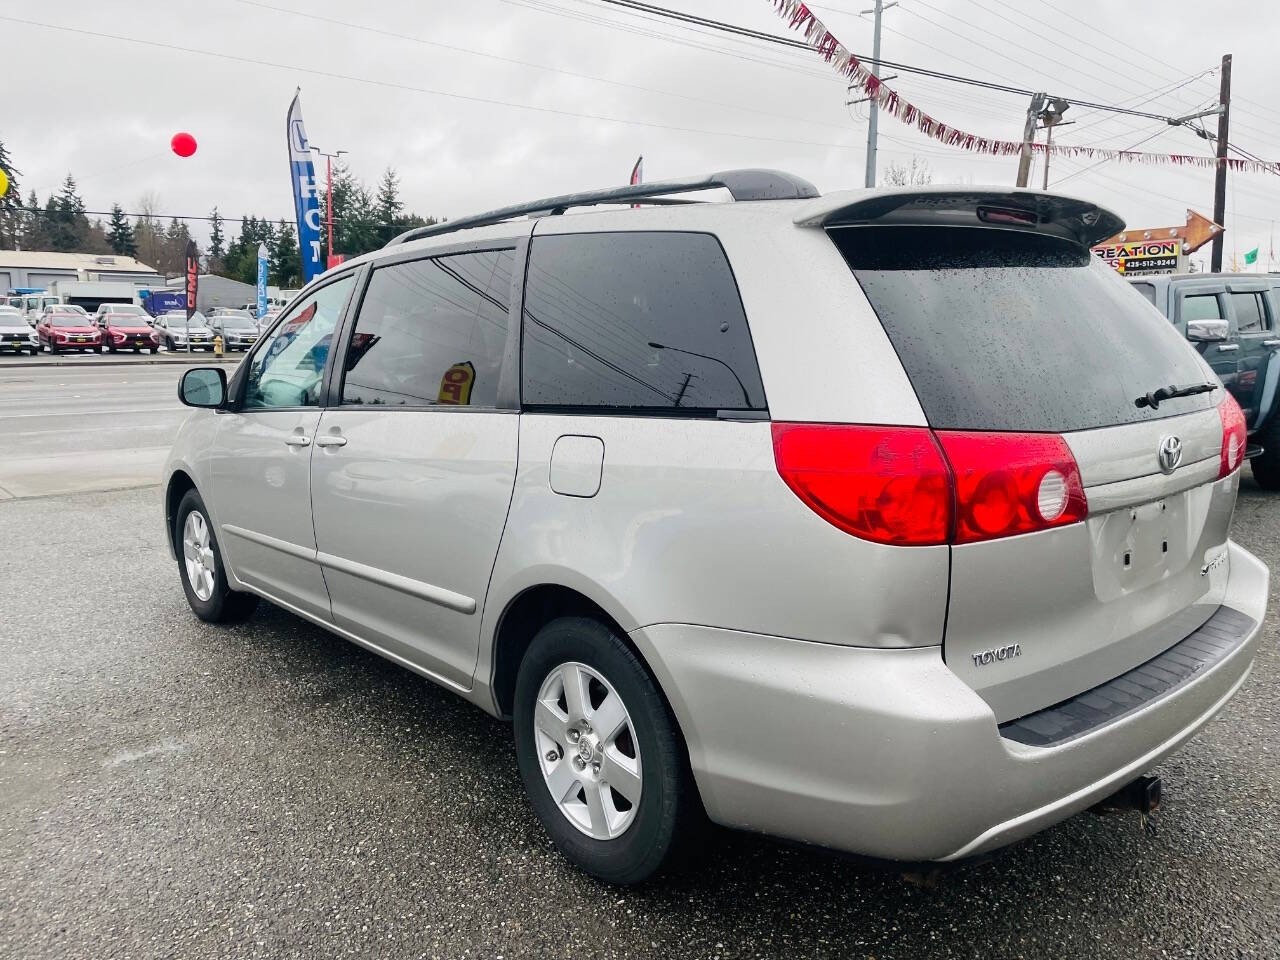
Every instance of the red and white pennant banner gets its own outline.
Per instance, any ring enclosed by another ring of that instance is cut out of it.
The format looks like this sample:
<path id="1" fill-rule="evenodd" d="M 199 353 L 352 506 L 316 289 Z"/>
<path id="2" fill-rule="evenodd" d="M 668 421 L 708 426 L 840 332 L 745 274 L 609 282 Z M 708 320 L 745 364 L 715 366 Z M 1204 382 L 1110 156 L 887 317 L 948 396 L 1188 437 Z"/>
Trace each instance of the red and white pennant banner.
<path id="1" fill-rule="evenodd" d="M 1022 142 L 987 138 L 950 126 L 934 118 L 887 86 L 831 33 L 804 3 L 797 0 L 769 0 L 793 29 L 802 31 L 808 44 L 839 73 L 846 77 L 884 110 L 905 124 L 916 127 L 920 132 L 947 145 L 995 156 L 1016 155 L 1022 150 Z M 1098 147 L 1032 143 L 1031 150 L 1042 155 L 1046 150 L 1057 156 L 1137 163 L 1213 168 L 1222 163 L 1232 170 L 1280 174 L 1280 163 L 1233 158 L 1221 160 L 1211 156 L 1155 153 L 1108 149 Z"/>

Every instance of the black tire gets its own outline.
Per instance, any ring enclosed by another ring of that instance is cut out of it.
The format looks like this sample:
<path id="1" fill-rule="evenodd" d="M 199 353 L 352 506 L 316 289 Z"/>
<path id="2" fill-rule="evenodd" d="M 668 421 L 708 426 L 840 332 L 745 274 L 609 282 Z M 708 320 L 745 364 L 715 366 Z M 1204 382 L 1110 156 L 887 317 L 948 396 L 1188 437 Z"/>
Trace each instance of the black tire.
<path id="1" fill-rule="evenodd" d="M 52 355 L 58 355 L 59 349 L 51 340 L 48 344 L 49 353 Z"/>
<path id="2" fill-rule="evenodd" d="M 596 620 L 569 616 L 548 623 L 535 636 L 519 667 L 514 702 L 514 734 L 518 765 L 533 809 L 561 853 L 575 865 L 605 882 L 621 885 L 639 884 L 690 854 L 702 815 L 681 735 L 665 698 L 644 664 L 613 631 Z M 640 760 L 641 786 L 634 819 L 619 836 L 604 841 L 592 838 L 571 824 L 553 797 L 544 778 L 533 719 L 540 687 L 555 667 L 571 662 L 583 663 L 607 679 L 623 701 L 631 721 Z"/>
<path id="3" fill-rule="evenodd" d="M 1250 461 L 1250 468 L 1255 481 L 1266 490 L 1280 490 L 1280 409 L 1272 413 L 1271 421 L 1251 439 L 1263 446 L 1263 452 Z"/>
<path id="4" fill-rule="evenodd" d="M 228 586 L 219 545 L 207 510 L 199 494 L 194 489 L 187 491 L 180 503 L 174 519 L 174 541 L 177 546 L 179 576 L 188 602 L 196 616 L 205 622 L 226 624 L 241 622 L 249 617 L 257 607 L 259 599 L 256 595 L 235 591 Z M 184 560 L 183 532 L 188 516 L 197 511 L 208 527 L 209 544 L 214 562 L 214 580 L 211 596 L 206 600 L 199 597 L 194 591 L 187 572 Z"/>
<path id="5" fill-rule="evenodd" d="M 157 354 L 158 350 L 158 346 L 153 346 L 148 349 L 149 354 L 153 355 Z"/>

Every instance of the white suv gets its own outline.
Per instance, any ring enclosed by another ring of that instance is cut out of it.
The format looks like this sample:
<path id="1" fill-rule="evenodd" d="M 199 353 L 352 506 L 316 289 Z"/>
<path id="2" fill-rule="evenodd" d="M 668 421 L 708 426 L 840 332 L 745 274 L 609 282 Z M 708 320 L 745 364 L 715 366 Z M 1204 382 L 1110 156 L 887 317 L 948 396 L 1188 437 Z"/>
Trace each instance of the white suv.
<path id="1" fill-rule="evenodd" d="M 1015 841 L 1119 792 L 1188 739 L 1226 704 L 1250 671 L 1269 593 L 1267 568 L 1227 538 L 1245 449 L 1241 412 L 1194 350 L 1088 248 L 1124 226 L 1113 214 L 1080 200 L 999 188 L 934 188 L 819 194 L 800 179 L 771 171 L 739 172 L 544 200 L 417 230 L 307 286 L 228 380 L 222 368 L 187 371 L 179 393 L 197 411 L 182 428 L 167 468 L 163 500 L 167 534 L 191 608 L 205 621 L 242 620 L 262 596 L 513 721 L 517 758 L 533 808 L 566 857 L 612 883 L 639 882 L 683 849 L 701 819 L 896 861 L 957 860 Z M 734 203 L 674 203 L 675 194 L 726 187 Z M 605 203 L 640 207 L 564 212 Z"/>

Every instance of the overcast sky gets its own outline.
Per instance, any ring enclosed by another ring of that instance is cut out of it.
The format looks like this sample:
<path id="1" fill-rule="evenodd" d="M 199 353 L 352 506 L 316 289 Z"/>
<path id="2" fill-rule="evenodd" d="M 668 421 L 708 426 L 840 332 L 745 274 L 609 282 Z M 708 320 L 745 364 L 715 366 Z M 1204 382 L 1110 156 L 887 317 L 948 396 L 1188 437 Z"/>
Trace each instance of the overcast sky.
<path id="1" fill-rule="evenodd" d="M 824 190 L 863 185 L 866 107 L 847 107 L 844 83 L 816 56 L 640 16 L 596 0 L 115 0 L 5 0 L 0 14 L 60 28 L 0 21 L 5 50 L 0 135 L 23 174 L 21 187 L 44 196 L 72 171 L 91 211 L 119 202 L 129 210 L 149 191 L 166 213 L 291 216 L 283 117 L 296 86 L 301 86 L 305 120 L 313 145 L 348 151 L 351 168 L 371 185 L 387 165 L 397 168 L 407 205 L 418 213 L 452 217 L 534 197 L 622 183 L 639 153 L 649 180 L 739 166 L 774 166 L 806 176 Z M 885 14 L 883 58 L 1067 96 L 1179 115 L 1216 102 L 1220 55 L 1234 53 L 1231 141 L 1267 159 L 1280 159 L 1279 5 L 1255 2 L 1068 0 L 903 0 Z M 1181 224 L 1187 207 L 1212 214 L 1212 171 L 1122 165 L 1054 159 L 1050 186 L 1109 205 L 1134 227 Z M 890 83 L 937 118 L 981 135 L 1018 140 L 1027 98 L 905 74 Z M 938 182 L 1012 184 L 1017 160 L 984 158 L 931 141 L 882 115 L 880 164 L 925 159 Z M 1213 146 L 1183 128 L 1074 107 L 1056 141 L 1125 148 L 1156 134 L 1136 149 L 1208 154 Z M 1226 255 L 1260 246 L 1266 260 L 1273 220 L 1280 219 L 1280 178 L 1263 174 L 1231 174 Z M 657 0 L 663 5 L 776 33 L 789 32 L 766 0 Z M 872 24 L 857 13 L 874 0 L 835 0 L 811 5 L 854 52 L 870 52 Z M 169 153 L 168 140 L 179 129 L 195 134 L 200 150 L 188 161 Z M 88 34 L 103 34 L 189 49 L 168 49 Z"/>

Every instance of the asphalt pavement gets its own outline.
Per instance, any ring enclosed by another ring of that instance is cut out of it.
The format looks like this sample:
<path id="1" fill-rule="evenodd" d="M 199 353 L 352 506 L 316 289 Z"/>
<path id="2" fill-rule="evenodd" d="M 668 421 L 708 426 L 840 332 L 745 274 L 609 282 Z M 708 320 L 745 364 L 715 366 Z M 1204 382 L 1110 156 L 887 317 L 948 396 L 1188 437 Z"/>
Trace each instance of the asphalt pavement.
<path id="1" fill-rule="evenodd" d="M 0 958 L 305 957 L 912 957 L 1277 957 L 1280 953 L 1280 764 L 1276 596 L 1253 677 L 1219 718 L 1184 750 L 1157 768 L 1167 791 L 1155 838 L 1145 835 L 1136 816 L 1078 816 L 982 863 L 956 868 L 929 889 L 833 855 L 717 829 L 688 871 L 628 892 L 601 886 L 562 862 L 525 804 L 507 727 L 416 676 L 265 604 L 247 624 L 228 629 L 204 625 L 191 616 L 162 541 L 157 488 L 45 495 L 0 501 Z M 6 440 L 30 454 L 55 441 L 68 456 L 82 443 L 155 445 L 175 424 L 174 373 L 113 386 L 86 369 L 84 380 L 21 386 L 0 370 L 0 431 L 51 429 L 55 434 Z M 1280 500 L 1245 481 L 1233 535 L 1277 570 L 1280 559 Z M 99 481 L 82 471 L 79 490 Z"/>
<path id="2" fill-rule="evenodd" d="M 44 356 L 28 359 L 0 357 L 0 450 L 0 500 L 134 486 L 157 483 L 170 443 L 187 411 L 177 400 L 177 383 L 187 363 L 209 363 L 208 357 L 156 363 L 148 356 L 99 357 L 93 353 L 54 359 Z"/>

